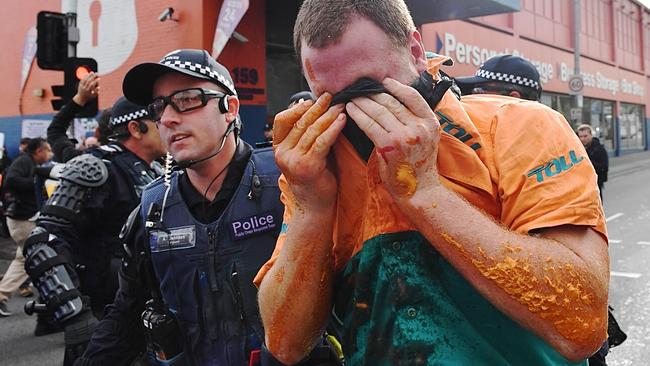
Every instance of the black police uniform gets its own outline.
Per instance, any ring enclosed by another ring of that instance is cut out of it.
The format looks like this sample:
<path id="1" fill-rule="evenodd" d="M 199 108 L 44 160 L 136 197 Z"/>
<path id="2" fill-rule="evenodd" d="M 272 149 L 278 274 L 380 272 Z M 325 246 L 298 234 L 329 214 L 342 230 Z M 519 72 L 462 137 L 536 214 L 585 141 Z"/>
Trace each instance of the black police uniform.
<path id="1" fill-rule="evenodd" d="M 26 311 L 42 311 L 52 316 L 53 320 L 64 327 L 66 347 L 65 364 L 69 364 L 82 353 L 93 329 L 97 318 L 101 318 L 105 306 L 113 301 L 118 285 L 117 273 L 121 264 L 122 248 L 119 233 L 130 212 L 138 205 L 143 188 L 163 172 L 158 163 L 150 165 L 117 142 L 91 150 L 68 161 L 61 173 L 59 184 L 50 198 L 42 208 L 35 228 L 24 246 L 25 267 L 46 306 L 31 303 Z M 142 107 L 120 100 L 114 105 L 114 110 L 133 120 L 132 111 L 143 111 Z"/>
<path id="2" fill-rule="evenodd" d="M 97 187 L 90 187 L 79 207 L 79 211 L 69 218 L 55 202 L 58 192 L 54 192 L 53 196 L 42 209 L 37 225 L 56 237 L 48 242 L 60 255 L 67 257 L 69 263 L 73 263 L 80 282 L 80 292 L 90 297 L 92 309 L 96 317 L 101 318 L 104 306 L 112 302 L 118 286 L 117 275 L 122 254 L 122 244 L 118 237 L 121 229 L 129 214 L 138 204 L 143 188 L 160 175 L 161 170 L 153 168 L 126 148 L 117 143 L 100 147 L 89 152 L 89 156 L 81 156 L 74 159 L 94 157 L 107 168 L 107 177 L 105 183 Z M 61 191 L 65 188 L 66 182 L 61 182 Z M 72 160 L 67 164 L 75 164 Z"/>
<path id="3" fill-rule="evenodd" d="M 248 144 L 240 140 L 220 190 L 213 201 L 209 202 L 193 187 L 184 173 L 175 173 L 171 176 L 169 193 L 162 179 L 148 186 L 143 196 L 143 206 L 132 213 L 128 223 L 130 227 L 125 234 L 126 252 L 120 274 L 120 288 L 113 304 L 109 306 L 105 317 L 100 323 L 83 357 L 75 365 L 128 365 L 136 358 L 144 354 L 146 348 L 141 316 L 145 309 L 145 302 L 153 296 L 161 296 L 166 308 L 179 321 L 181 346 L 185 351 L 183 364 L 208 365 L 248 365 L 251 350 L 260 349 L 263 335 L 256 302 L 256 292 L 252 280 L 257 271 L 270 256 L 281 227 L 283 208 L 277 181 L 279 174 L 270 149 L 252 150 Z M 161 217 L 151 218 L 147 204 L 154 203 L 161 207 Z"/>

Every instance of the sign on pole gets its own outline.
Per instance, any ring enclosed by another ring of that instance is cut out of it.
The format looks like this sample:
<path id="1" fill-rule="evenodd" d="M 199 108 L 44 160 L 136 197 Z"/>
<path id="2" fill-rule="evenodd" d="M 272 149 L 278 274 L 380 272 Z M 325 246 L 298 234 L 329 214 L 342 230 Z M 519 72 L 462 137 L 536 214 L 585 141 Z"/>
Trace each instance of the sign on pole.
<path id="1" fill-rule="evenodd" d="M 574 75 L 572 76 L 571 76 L 568 82 L 570 93 L 574 95 L 577 94 L 581 93 L 584 87 L 584 82 L 582 76 L 578 75 Z"/>
<path id="2" fill-rule="evenodd" d="M 578 120 L 578 121 L 582 120 L 582 108 L 571 108 L 570 111 L 570 119 L 573 120 Z"/>
<path id="3" fill-rule="evenodd" d="M 212 56 L 217 59 L 236 27 L 247 10 L 249 6 L 249 0 L 224 0 L 220 12 L 215 32 L 212 51 Z"/>

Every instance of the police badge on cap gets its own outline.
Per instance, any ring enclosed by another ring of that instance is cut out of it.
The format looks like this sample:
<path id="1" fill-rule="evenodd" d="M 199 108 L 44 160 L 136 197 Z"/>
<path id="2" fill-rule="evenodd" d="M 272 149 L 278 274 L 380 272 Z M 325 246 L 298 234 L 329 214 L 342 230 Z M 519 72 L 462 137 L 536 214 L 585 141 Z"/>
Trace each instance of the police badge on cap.
<path id="1" fill-rule="evenodd" d="M 171 71 L 180 73 L 197 78 L 207 80 L 223 88 L 226 93 L 230 95 L 237 95 L 234 84 L 229 72 L 224 66 L 220 64 L 205 50 L 191 49 L 180 49 L 171 52 L 166 55 L 157 63 L 143 63 L 135 66 L 126 74 L 123 84 L 123 92 L 127 99 L 138 104 L 147 105 L 152 101 L 152 93 L 153 85 L 158 77 Z"/>

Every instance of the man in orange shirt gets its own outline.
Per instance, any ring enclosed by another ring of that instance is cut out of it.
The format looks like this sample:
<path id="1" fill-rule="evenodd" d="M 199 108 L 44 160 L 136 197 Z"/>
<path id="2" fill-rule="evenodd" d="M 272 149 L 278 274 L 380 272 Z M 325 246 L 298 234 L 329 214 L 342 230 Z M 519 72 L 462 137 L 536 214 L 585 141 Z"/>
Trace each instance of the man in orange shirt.
<path id="1" fill-rule="evenodd" d="M 273 125 L 276 159 L 283 173 L 280 183 L 286 208 L 283 230 L 272 258 L 258 274 L 260 310 L 265 327 L 266 345 L 275 357 L 288 364 L 298 362 L 316 342 L 333 307 L 344 328 L 343 343 L 347 365 L 441 364 L 495 365 L 500 364 L 555 365 L 580 364 L 600 346 L 606 335 L 608 268 L 606 231 L 593 172 L 580 143 L 562 116 L 541 104 L 489 95 L 472 104 L 462 103 L 451 92 L 437 93 L 444 80 L 430 82 L 424 98 L 410 84 L 439 77 L 440 58 L 427 62 L 422 42 L 403 1 L 307 1 L 303 3 L 295 26 L 295 44 L 316 102 L 305 101 L 278 115 Z M 333 94 L 347 92 L 363 78 L 380 82 L 365 89 L 374 91 L 341 104 L 331 103 Z M 356 140 L 340 133 L 351 125 L 357 125 L 375 147 L 366 162 Z"/>

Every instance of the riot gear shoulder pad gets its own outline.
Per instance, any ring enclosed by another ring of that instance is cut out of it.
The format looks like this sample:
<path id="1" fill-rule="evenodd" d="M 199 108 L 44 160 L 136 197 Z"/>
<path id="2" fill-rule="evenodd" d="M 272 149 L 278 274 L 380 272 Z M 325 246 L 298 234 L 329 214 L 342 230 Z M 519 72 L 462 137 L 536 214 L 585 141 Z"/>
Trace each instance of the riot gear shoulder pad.
<path id="1" fill-rule="evenodd" d="M 77 215 L 81 210 L 86 201 L 89 191 L 104 184 L 108 178 L 108 170 L 105 164 L 101 159 L 89 154 L 83 154 L 72 159 L 66 163 L 66 167 L 61 171 L 60 182 L 49 199 L 41 210 L 39 218 L 40 222 L 51 222 L 56 224 L 65 225 L 73 223 L 77 219 Z"/>
<path id="2" fill-rule="evenodd" d="M 89 187 L 91 188 L 100 186 L 104 184 L 108 178 L 108 169 L 102 160 L 90 154 L 85 154 L 78 156 L 66 163 L 66 166 L 61 173 L 60 179 L 74 183 L 83 187 Z"/>

